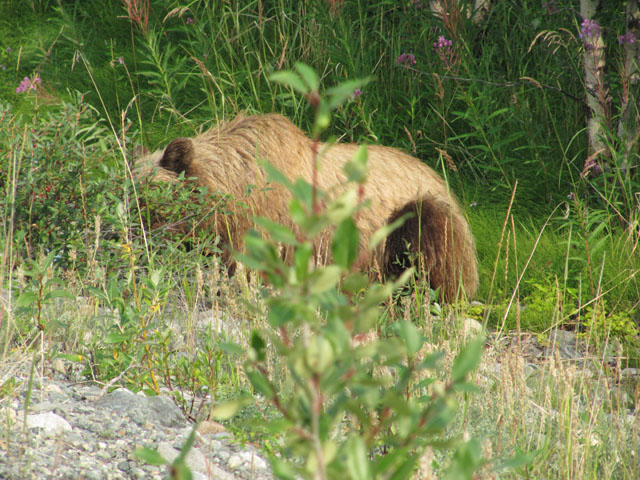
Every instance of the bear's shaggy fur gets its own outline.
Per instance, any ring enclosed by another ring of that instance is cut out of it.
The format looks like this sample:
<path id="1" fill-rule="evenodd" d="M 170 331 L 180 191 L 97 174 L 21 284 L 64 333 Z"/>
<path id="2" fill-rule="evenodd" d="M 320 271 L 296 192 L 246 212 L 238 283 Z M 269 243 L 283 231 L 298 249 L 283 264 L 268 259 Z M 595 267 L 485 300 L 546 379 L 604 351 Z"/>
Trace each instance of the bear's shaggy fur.
<path id="1" fill-rule="evenodd" d="M 372 204 L 358 213 L 356 222 L 361 232 L 361 249 L 358 267 L 364 270 L 376 270 L 386 276 L 399 274 L 407 263 L 419 258 L 419 266 L 427 272 L 433 289 L 439 287 L 444 300 L 453 301 L 463 291 L 469 298 L 474 295 L 478 282 L 475 246 L 469 226 L 458 203 L 442 178 L 432 169 L 417 159 L 394 148 L 368 145 L 368 175 L 364 188 L 364 195 Z M 283 185 L 267 183 L 266 175 L 255 160 L 266 159 L 291 179 L 299 177 L 312 183 L 314 156 L 313 141 L 284 116 L 272 115 L 240 116 L 228 123 L 223 123 L 193 138 L 176 138 L 165 149 L 138 160 L 134 176 L 164 182 L 177 182 L 179 174 L 184 173 L 184 178 L 194 178 L 199 185 L 232 196 L 226 207 L 233 215 L 214 214 L 214 219 L 202 225 L 219 235 L 223 243 L 237 250 L 242 248 L 243 237 L 252 226 L 251 215 L 261 215 L 296 230 L 287 210 L 291 195 Z M 352 158 L 359 146 L 353 144 L 336 144 L 328 147 L 321 142 L 316 146 L 321 155 L 316 180 L 318 188 L 333 195 L 345 181 L 344 164 Z M 373 233 L 384 225 L 397 219 L 407 213 L 413 214 L 374 251 L 367 255 L 366 248 Z M 317 253 L 327 251 L 327 238 L 320 236 L 315 245 Z M 225 261 L 231 260 L 227 250 Z"/>

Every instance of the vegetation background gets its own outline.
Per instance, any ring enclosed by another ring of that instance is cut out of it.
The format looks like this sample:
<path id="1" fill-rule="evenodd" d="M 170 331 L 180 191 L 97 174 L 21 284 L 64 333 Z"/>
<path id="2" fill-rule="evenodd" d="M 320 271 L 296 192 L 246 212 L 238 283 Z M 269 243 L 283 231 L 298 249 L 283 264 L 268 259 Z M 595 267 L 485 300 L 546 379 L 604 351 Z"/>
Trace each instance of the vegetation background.
<path id="1" fill-rule="evenodd" d="M 412 153 L 442 173 L 466 209 L 477 242 L 481 281 L 479 304 L 466 312 L 497 332 L 535 332 L 543 337 L 558 327 L 577 332 L 596 352 L 617 351 L 621 366 L 637 366 L 640 348 L 639 215 L 637 65 L 631 73 L 627 58 L 639 26 L 629 14 L 636 2 L 604 2 L 584 20 L 585 1 L 499 1 L 477 10 L 467 1 L 239 1 L 107 0 L 95 3 L 76 0 L 4 0 L 0 6 L 0 149 L 3 229 L 0 281 L 17 299 L 14 311 L 2 310 L 2 353 L 46 339 L 49 358 L 62 355 L 105 380 L 116 377 L 136 359 L 149 364 L 149 370 L 127 373 L 124 384 L 157 392 L 159 384 L 205 386 L 223 399 L 247 387 L 232 347 L 211 343 L 196 349 L 195 332 L 187 342 L 194 349 L 189 365 L 174 355 L 172 331 L 149 327 L 176 289 L 188 311 L 195 312 L 202 301 L 250 318 L 255 312 L 215 293 L 220 289 L 215 257 L 201 255 L 215 249 L 213 238 L 177 239 L 143 234 L 129 169 L 142 150 L 160 148 L 177 135 L 189 136 L 238 113 L 281 112 L 309 132 L 315 117 L 306 100 L 269 78 L 301 61 L 318 71 L 322 85 L 331 86 L 353 79 L 370 79 L 334 112 L 326 136 L 340 141 L 391 145 Z M 81 294 L 91 305 L 119 311 L 118 325 L 100 324 L 88 345 L 82 339 L 94 326 L 46 312 Z M 409 314 L 420 326 L 431 313 L 428 295 L 400 312 L 386 309 L 383 318 Z M 166 217 L 192 215 L 186 196 L 172 191 L 175 200 L 165 201 Z M 597 138 L 588 129 L 594 111 L 590 98 L 601 99 Z M 170 367 L 168 378 L 159 378 L 151 363 Z M 237 285 L 243 295 L 257 295 L 250 285 Z M 595 55 L 607 65 L 588 70 Z M 620 124 L 630 125 L 630 135 L 620 137 Z M 582 465 L 596 479 L 603 471 Z"/>

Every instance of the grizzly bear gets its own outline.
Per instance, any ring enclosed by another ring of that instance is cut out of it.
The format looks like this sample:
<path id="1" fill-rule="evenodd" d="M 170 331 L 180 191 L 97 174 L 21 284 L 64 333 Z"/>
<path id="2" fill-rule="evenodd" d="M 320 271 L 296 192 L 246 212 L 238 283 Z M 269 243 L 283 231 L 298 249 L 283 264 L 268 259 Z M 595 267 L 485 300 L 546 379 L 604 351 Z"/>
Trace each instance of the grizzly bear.
<path id="1" fill-rule="evenodd" d="M 231 215 L 214 213 L 213 218 L 201 226 L 217 234 L 225 247 L 224 262 L 231 263 L 231 250 L 242 250 L 244 236 L 253 225 L 252 216 L 260 215 L 297 231 L 289 215 L 290 192 L 282 185 L 269 183 L 266 174 L 256 160 L 266 159 L 293 181 L 297 176 L 312 184 L 316 152 L 321 152 L 315 180 L 319 189 L 334 195 L 347 180 L 343 168 L 360 147 L 354 144 L 316 144 L 289 120 L 279 114 L 249 116 L 240 115 L 230 122 L 220 124 L 193 138 L 178 138 L 170 142 L 165 149 L 138 160 L 134 175 L 138 178 L 149 178 L 153 182 L 192 182 L 229 196 L 226 206 Z M 355 221 L 362 235 L 358 268 L 386 277 L 399 275 L 415 259 L 427 274 L 432 288 L 438 288 L 444 301 L 454 301 L 462 292 L 469 298 L 475 294 L 478 283 L 475 244 L 468 224 L 458 203 L 440 175 L 419 160 L 394 148 L 368 145 L 368 173 L 364 188 L 364 197 L 370 201 L 370 207 L 359 210 Z M 408 219 L 372 252 L 367 252 L 369 240 L 378 229 L 408 214 Z M 327 237 L 318 236 L 314 246 L 318 252 L 327 252 Z"/>

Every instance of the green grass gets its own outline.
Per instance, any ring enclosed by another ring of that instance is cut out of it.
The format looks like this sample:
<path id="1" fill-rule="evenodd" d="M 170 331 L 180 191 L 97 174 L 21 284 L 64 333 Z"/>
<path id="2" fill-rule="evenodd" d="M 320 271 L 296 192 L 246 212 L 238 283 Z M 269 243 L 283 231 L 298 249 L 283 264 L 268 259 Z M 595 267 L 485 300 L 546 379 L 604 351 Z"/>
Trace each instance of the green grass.
<path id="1" fill-rule="evenodd" d="M 0 7 L 0 184 L 3 193 L 0 280 L 3 290 L 13 292 L 14 311 L 3 310 L 0 351 L 6 359 L 18 350 L 39 348 L 49 361 L 59 355 L 105 382 L 119 375 L 122 385 L 149 391 L 170 384 L 179 402 L 183 391 L 210 392 L 216 400 L 227 399 L 248 388 L 240 360 L 223 333 L 203 330 L 198 321 L 200 308 L 230 315 L 237 322 L 241 343 L 247 344 L 252 326 L 266 327 L 262 301 L 256 281 L 237 276 L 227 283 L 210 253 L 212 239 L 196 239 L 186 248 L 171 240 L 143 237 L 135 213 L 135 197 L 126 173 L 138 147 L 155 148 L 241 112 L 281 112 L 309 132 L 314 115 L 305 100 L 267 79 L 272 73 L 304 61 L 321 74 L 323 86 L 372 75 L 362 94 L 335 110 L 328 134 L 345 141 L 388 144 L 413 153 L 444 175 L 467 211 L 477 245 L 481 281 L 478 299 L 486 305 L 466 312 L 504 334 L 531 332 L 544 336 L 557 327 L 574 330 L 593 344 L 594 358 L 621 342 L 620 367 L 637 366 L 640 350 L 638 190 L 637 173 L 616 172 L 617 145 L 611 143 L 613 169 L 600 178 L 580 177 L 587 151 L 578 23 L 571 2 L 560 2 L 553 13 L 537 2 L 497 2 L 482 25 L 463 18 L 446 25 L 410 2 L 347 2 L 336 12 L 324 2 L 201 2 L 177 11 L 175 2 L 154 1 L 147 29 L 130 19 L 122 2 L 57 1 L 5 2 Z M 483 393 L 465 396 L 457 430 L 484 438 L 493 455 L 503 459 L 518 449 L 542 451 L 530 466 L 502 478 L 636 478 L 638 425 L 619 404 L 615 389 L 591 396 L 592 382 L 570 365 L 543 364 L 531 380 L 518 350 L 503 351 L 496 342 L 476 378 Z M 434 317 L 426 299 L 414 293 L 411 306 L 390 307 L 385 319 L 409 317 L 433 336 L 432 344 L 451 355 L 460 348 L 461 322 Z M 432 46 L 440 34 L 454 39 L 455 57 L 444 63 Z M 606 6 L 600 20 L 613 30 L 623 23 L 622 12 Z M 244 430 L 249 421 L 230 427 L 252 441 L 258 436 L 272 449 L 276 437 Z M 15 93 L 21 79 L 41 77 L 37 92 Z M 177 326 L 168 320 L 165 309 L 181 311 L 189 321 Z M 395 60 L 404 52 L 414 53 L 416 64 L 404 69 Z M 637 413 L 638 386 L 628 388 Z M 612 95 L 621 91 L 611 71 Z M 501 360 L 501 371 L 491 371 L 492 362 Z M 271 366 L 277 373 L 280 361 L 274 356 Z M 549 30 L 548 43 L 537 34 Z M 609 58 L 620 54 L 611 44 Z"/>

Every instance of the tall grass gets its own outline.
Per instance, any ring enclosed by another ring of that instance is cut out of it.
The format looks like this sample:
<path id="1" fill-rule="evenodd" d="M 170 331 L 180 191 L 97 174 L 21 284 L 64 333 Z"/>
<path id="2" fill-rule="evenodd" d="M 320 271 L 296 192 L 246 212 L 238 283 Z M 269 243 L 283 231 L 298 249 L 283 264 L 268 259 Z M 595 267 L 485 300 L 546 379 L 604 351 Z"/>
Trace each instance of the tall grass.
<path id="1" fill-rule="evenodd" d="M 463 398 L 464 410 L 453 430 L 484 438 L 485 455 L 504 459 L 517 450 L 540 451 L 530 465 L 511 472 L 483 472 L 501 478 L 636 478 L 638 470 L 638 384 L 622 382 L 618 375 L 624 367 L 637 365 L 640 283 L 638 172 L 619 168 L 619 146 L 610 141 L 612 169 L 597 178 L 581 176 L 587 148 L 576 14 L 572 2 L 495 2 L 486 21 L 477 24 L 459 13 L 444 21 L 431 15 L 425 2 L 297 2 L 289 0 L 197 3 L 153 2 L 147 21 L 118 1 L 6 2 L 0 6 L 0 153 L 2 200 L 2 260 L 0 264 L 0 353 L 5 360 L 35 347 L 45 359 L 64 358 L 68 373 L 82 373 L 108 385 L 119 384 L 155 392 L 168 390 L 194 419 L 208 408 L 191 402 L 193 393 L 219 400 L 233 397 L 248 385 L 241 370 L 238 351 L 228 341 L 248 342 L 251 325 L 266 326 L 258 281 L 238 274 L 228 282 L 215 259 L 215 239 L 167 239 L 166 235 L 143 238 L 129 168 L 141 146 L 156 148 L 177 135 L 188 135 L 239 112 L 282 112 L 309 132 L 313 116 L 305 101 L 267 79 L 271 74 L 303 60 L 321 74 L 323 85 L 373 75 L 361 92 L 335 112 L 328 133 L 344 141 L 375 142 L 399 147 L 425 160 L 445 176 L 467 210 L 477 243 L 481 277 L 480 299 L 485 305 L 447 315 L 420 289 L 388 308 L 383 319 L 411 318 L 429 335 L 433 348 L 445 350 L 446 369 L 466 334 L 459 317 L 471 314 L 499 333 L 476 379 L 483 393 Z M 586 344 L 589 362 L 579 367 L 556 359 L 535 366 L 522 346 L 533 331 L 543 343 L 559 328 L 574 330 Z M 601 15 L 608 26 L 621 25 L 623 13 L 607 5 Z M 254 440 L 257 432 L 237 421 L 229 426 L 242 438 Z M 11 396 L 11 368 L 0 377 L 0 398 Z M 42 78 L 35 91 L 15 93 L 23 78 Z M 429 465 L 441 465 L 444 459 L 436 451 Z M 278 373 L 280 360 L 273 355 L 270 369 Z M 267 444 L 275 439 L 260 433 L 259 440 Z M 452 43 L 435 46 L 442 35 Z"/>

